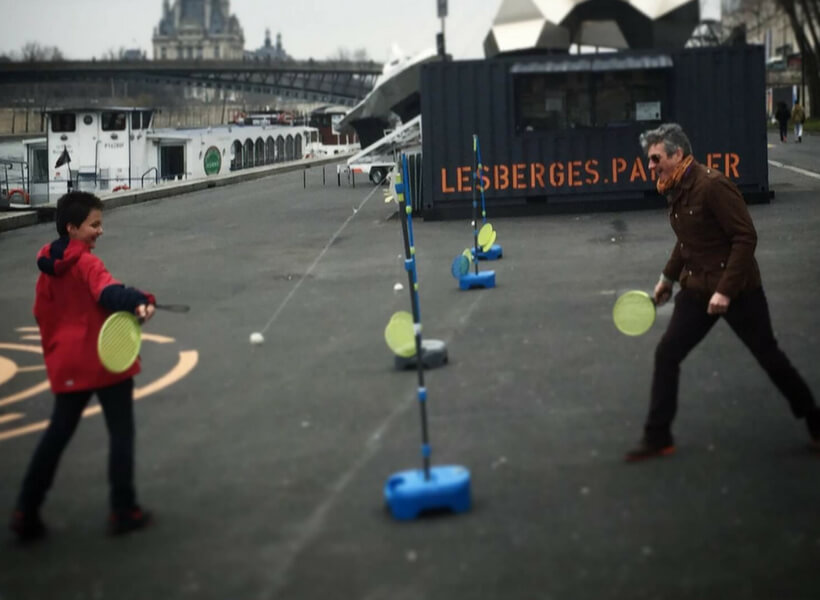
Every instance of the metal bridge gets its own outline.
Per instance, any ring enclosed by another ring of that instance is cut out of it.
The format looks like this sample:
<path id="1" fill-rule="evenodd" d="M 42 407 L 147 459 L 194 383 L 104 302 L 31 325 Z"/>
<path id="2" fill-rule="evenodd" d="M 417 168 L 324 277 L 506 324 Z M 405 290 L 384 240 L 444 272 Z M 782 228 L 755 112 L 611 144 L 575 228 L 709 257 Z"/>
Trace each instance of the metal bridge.
<path id="1" fill-rule="evenodd" d="M 382 65 L 374 62 L 296 61 L 280 62 L 261 60 L 229 61 L 175 60 L 143 61 L 60 61 L 38 62 L 0 62 L 0 80 L 3 84 L 93 81 L 132 81 L 150 84 L 186 86 L 259 93 L 288 98 L 353 106 L 373 88 L 377 78 L 382 72 Z"/>

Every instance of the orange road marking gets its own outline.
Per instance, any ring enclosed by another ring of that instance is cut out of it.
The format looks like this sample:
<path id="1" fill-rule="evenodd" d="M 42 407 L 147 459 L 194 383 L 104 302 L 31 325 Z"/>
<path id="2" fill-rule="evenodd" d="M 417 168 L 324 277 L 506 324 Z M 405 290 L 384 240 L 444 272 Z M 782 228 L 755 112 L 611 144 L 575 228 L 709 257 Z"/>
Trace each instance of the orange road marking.
<path id="1" fill-rule="evenodd" d="M 14 350 L 35 353 L 42 354 L 42 349 L 39 345 L 37 346 L 18 344 L 4 343 L 0 343 L 0 349 Z"/>
<path id="2" fill-rule="evenodd" d="M 0 415 L 0 424 L 19 419 L 25 415 L 22 413 L 11 413 L 4 415 Z"/>
<path id="3" fill-rule="evenodd" d="M 38 332 L 39 334 L 39 328 L 35 326 L 27 326 L 25 327 L 19 327 L 15 329 L 16 331 L 23 332 Z"/>
<path id="4" fill-rule="evenodd" d="M 15 362 L 0 355 L 0 385 L 12 379 L 18 371 L 18 368 Z"/>
<path id="5" fill-rule="evenodd" d="M 144 340 L 150 341 L 161 344 L 172 343 L 176 339 L 168 337 L 155 334 L 147 333 L 142 333 L 141 336 Z"/>
<path id="6" fill-rule="evenodd" d="M 46 369 L 45 365 L 34 365 L 36 366 L 17 367 L 17 373 L 27 372 L 42 371 Z"/>
<path id="7" fill-rule="evenodd" d="M 198 364 L 198 354 L 196 350 L 180 352 L 177 364 L 166 374 L 145 386 L 135 389 L 134 398 L 136 400 L 159 391 L 173 384 L 188 374 Z M 44 420 L 13 430 L 0 433 L 0 441 L 42 430 L 48 426 L 49 420 Z M 99 404 L 86 409 L 83 414 L 84 418 L 102 412 Z M 49 389 L 49 383 L 45 382 L 45 389 Z M 3 399 L 0 404 L 7 403 L 8 399 Z"/>
<path id="8" fill-rule="evenodd" d="M 179 360 L 175 366 L 165 375 L 143 387 L 136 389 L 134 393 L 135 400 L 159 391 L 169 386 L 178 381 L 191 372 L 198 362 L 198 351 L 193 350 L 189 351 L 181 351 L 179 354 Z"/>
<path id="9" fill-rule="evenodd" d="M 42 336 L 38 335 L 26 335 L 19 338 L 22 340 L 33 340 L 40 341 Z"/>
<path id="10" fill-rule="evenodd" d="M 10 404 L 21 401 L 42 392 L 50 389 L 50 385 L 47 380 L 36 385 L 21 391 L 16 394 L 0 399 L 0 406 L 4 406 Z"/>

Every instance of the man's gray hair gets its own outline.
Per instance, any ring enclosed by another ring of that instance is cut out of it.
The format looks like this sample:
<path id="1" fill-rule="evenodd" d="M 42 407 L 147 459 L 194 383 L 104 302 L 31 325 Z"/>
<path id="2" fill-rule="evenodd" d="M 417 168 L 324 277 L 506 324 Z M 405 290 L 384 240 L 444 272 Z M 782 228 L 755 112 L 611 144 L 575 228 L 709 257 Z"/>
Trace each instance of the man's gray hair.
<path id="1" fill-rule="evenodd" d="M 644 153 L 648 152 L 649 147 L 659 143 L 663 143 L 667 156 L 672 154 L 681 148 L 684 158 L 692 153 L 691 143 L 679 124 L 673 123 L 665 123 L 655 129 L 647 130 L 641 134 L 639 140 Z"/>

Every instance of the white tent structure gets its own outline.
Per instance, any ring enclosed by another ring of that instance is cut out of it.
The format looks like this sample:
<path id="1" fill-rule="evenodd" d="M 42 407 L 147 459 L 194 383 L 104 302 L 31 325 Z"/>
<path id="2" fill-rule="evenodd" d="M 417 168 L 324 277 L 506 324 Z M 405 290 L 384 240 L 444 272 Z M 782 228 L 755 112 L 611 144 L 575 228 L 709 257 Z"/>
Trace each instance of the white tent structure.
<path id="1" fill-rule="evenodd" d="M 503 0 L 484 43 L 485 55 L 489 57 L 507 53 L 520 53 L 538 49 L 566 51 L 573 45 L 581 45 L 614 48 L 670 48 L 683 46 L 700 20 L 698 0 L 610 0 L 606 2 L 599 0 Z"/>

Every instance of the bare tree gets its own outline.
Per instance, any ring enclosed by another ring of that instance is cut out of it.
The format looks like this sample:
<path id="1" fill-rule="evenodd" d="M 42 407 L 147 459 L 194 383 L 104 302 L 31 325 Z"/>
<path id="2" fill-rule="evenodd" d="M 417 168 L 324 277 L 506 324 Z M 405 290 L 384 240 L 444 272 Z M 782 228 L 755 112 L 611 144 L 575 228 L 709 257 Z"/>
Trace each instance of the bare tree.
<path id="1" fill-rule="evenodd" d="M 115 61 L 123 59 L 127 50 L 123 47 L 118 48 L 117 50 L 110 48 L 101 56 L 101 60 Z"/>
<path id="2" fill-rule="evenodd" d="M 57 46 L 43 46 L 35 42 L 28 42 L 21 48 L 21 53 L 22 61 L 27 62 L 52 61 L 64 60 L 63 54 Z"/>
<path id="3" fill-rule="evenodd" d="M 329 60 L 340 62 L 369 62 L 370 60 L 366 48 L 359 48 L 352 51 L 341 46 L 334 54 L 329 57 Z"/>
<path id="4" fill-rule="evenodd" d="M 785 15 L 796 38 L 809 93 L 813 101 L 813 112 L 820 115 L 820 0 L 749 0 L 735 0 L 731 13 L 749 25 L 750 29 L 762 34 L 772 17 Z"/>
<path id="5" fill-rule="evenodd" d="M 814 113 L 818 112 L 816 108 L 820 102 L 820 47 L 817 42 L 817 37 L 815 32 L 820 25 L 816 18 L 818 9 L 816 0 L 776 0 L 777 5 L 784 11 L 788 18 L 798 43 L 800 51 L 803 71 L 806 77 L 806 81 L 814 106 Z M 805 21 L 807 25 L 814 43 L 806 34 Z M 810 6 L 814 9 L 812 13 Z"/>

